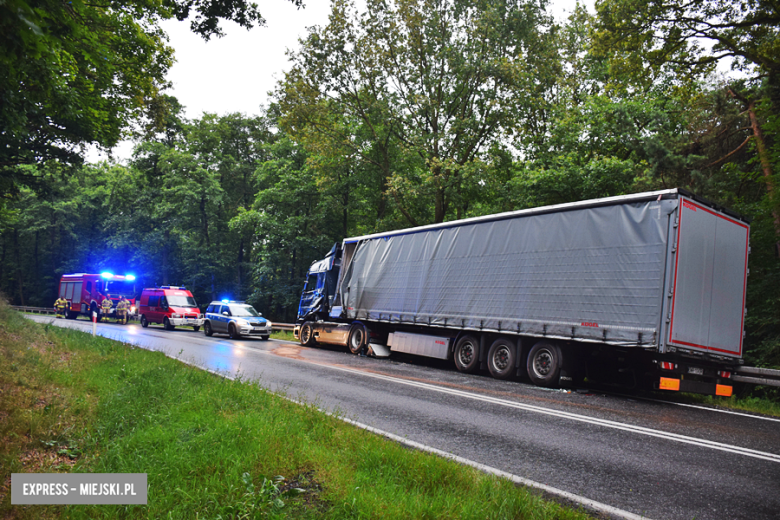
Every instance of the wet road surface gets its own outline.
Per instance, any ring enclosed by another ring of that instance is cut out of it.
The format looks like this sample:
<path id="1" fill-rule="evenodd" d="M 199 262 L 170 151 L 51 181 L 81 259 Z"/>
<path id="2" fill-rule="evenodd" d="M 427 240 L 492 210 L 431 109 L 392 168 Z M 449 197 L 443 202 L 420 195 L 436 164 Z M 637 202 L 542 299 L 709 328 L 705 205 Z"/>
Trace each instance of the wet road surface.
<path id="1" fill-rule="evenodd" d="M 776 419 L 600 393 L 551 391 L 515 381 L 499 381 L 486 376 L 461 374 L 440 361 L 405 358 L 399 360 L 356 357 L 339 348 L 325 346 L 308 348 L 289 342 L 248 338 L 234 341 L 222 336 L 207 337 L 186 328 L 168 332 L 157 326 L 98 324 L 98 334 L 164 353 L 213 371 L 257 380 L 266 387 L 378 429 L 531 480 L 652 519 L 780 519 L 780 421 Z M 27 316 L 33 320 L 91 331 L 91 322 Z"/>

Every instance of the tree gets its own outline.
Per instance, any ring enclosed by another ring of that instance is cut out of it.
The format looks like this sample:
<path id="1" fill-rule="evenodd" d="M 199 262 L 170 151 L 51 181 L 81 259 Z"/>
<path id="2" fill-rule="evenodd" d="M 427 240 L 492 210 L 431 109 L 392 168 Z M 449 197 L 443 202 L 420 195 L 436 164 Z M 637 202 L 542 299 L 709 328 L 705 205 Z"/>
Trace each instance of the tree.
<path id="1" fill-rule="evenodd" d="M 259 164 L 254 176 L 258 192 L 253 206 L 245 211 L 241 209 L 231 222 L 231 228 L 252 231 L 254 275 L 252 301 L 264 314 L 290 321 L 295 319 L 298 301 L 307 270 L 313 261 L 322 257 L 336 241 L 342 238 L 339 234 L 339 204 L 329 197 L 321 196 L 314 173 L 307 165 L 306 151 L 283 134 L 272 143 L 265 146 L 269 158 Z"/>
<path id="2" fill-rule="evenodd" d="M 222 34 L 218 24 L 220 19 L 232 20 L 247 28 L 264 22 L 255 4 L 242 0 L 110 0 L 100 3 L 88 3 L 81 0 L 6 0 L 0 3 L 0 98 L 0 185 L 4 195 L 16 192 L 20 184 L 40 185 L 31 171 L 18 166 L 54 160 L 67 164 L 80 164 L 83 147 L 89 143 L 112 148 L 133 121 L 138 121 L 146 111 L 149 120 L 156 122 L 163 117 L 158 100 L 167 83 L 165 76 L 172 62 L 173 50 L 166 45 L 167 37 L 158 25 L 161 19 L 193 17 L 191 24 L 193 31 L 208 39 Z"/>
<path id="3" fill-rule="evenodd" d="M 468 192 L 489 169 L 490 150 L 505 147 L 529 116 L 536 98 L 546 84 L 537 80 L 549 66 L 546 50 L 553 37 L 545 30 L 550 24 L 542 2 L 511 0 L 492 2 L 485 0 L 368 0 L 366 12 L 359 14 L 351 0 L 335 0 L 328 26 L 314 29 L 291 58 L 293 66 L 278 91 L 284 129 L 309 147 L 323 141 L 332 143 L 331 150 L 349 149 L 357 160 L 374 167 L 383 198 L 390 197 L 409 224 L 415 225 L 466 214 L 471 201 Z"/>
<path id="4" fill-rule="evenodd" d="M 780 4 L 771 0 L 750 0 L 735 2 L 727 0 L 687 0 L 682 2 L 641 0 L 603 0 L 597 4 L 599 22 L 595 33 L 598 48 L 611 57 L 613 67 L 627 69 L 635 78 L 643 74 L 646 81 L 655 81 L 659 71 L 672 67 L 678 77 L 694 81 L 712 72 L 716 64 L 726 59 L 749 80 L 736 80 L 725 87 L 731 96 L 740 102 L 749 119 L 756 154 L 760 163 L 778 237 L 775 248 L 780 257 L 780 199 L 777 195 L 774 172 L 777 167 L 770 152 L 774 136 L 767 136 L 763 128 L 768 119 L 762 120 L 757 110 L 763 97 L 771 104 L 771 122 L 780 109 Z"/>

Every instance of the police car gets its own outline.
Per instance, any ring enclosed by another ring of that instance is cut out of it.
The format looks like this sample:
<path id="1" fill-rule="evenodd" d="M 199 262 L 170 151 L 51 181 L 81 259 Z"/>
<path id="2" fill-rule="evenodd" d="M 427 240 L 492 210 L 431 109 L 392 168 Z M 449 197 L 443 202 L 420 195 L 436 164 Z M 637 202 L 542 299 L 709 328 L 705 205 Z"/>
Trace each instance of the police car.
<path id="1" fill-rule="evenodd" d="M 272 322 L 262 317 L 252 306 L 241 301 L 224 300 L 220 301 L 213 301 L 205 311 L 204 332 L 206 336 L 211 336 L 215 333 L 227 333 L 231 339 L 237 339 L 243 336 L 259 336 L 264 340 L 268 340 L 271 332 Z"/>

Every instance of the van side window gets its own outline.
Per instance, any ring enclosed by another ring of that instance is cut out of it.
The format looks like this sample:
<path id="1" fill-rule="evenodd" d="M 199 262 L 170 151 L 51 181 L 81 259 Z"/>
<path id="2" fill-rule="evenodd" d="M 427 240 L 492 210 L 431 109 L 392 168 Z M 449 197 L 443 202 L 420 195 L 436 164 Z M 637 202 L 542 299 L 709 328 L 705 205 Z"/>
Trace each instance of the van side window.
<path id="1" fill-rule="evenodd" d="M 167 299 L 165 296 L 161 296 L 159 306 L 164 308 L 169 306 L 168 305 Z"/>
<path id="2" fill-rule="evenodd" d="M 159 296 L 149 296 L 148 305 L 150 307 L 156 307 L 158 306 Z"/>

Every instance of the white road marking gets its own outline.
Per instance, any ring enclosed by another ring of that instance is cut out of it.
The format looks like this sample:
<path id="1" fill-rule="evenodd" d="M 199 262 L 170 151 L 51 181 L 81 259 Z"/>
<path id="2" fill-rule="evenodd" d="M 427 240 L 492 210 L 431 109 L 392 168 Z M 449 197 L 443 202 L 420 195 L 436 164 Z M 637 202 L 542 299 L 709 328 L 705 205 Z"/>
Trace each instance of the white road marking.
<path id="1" fill-rule="evenodd" d="M 780 418 L 755 415 L 747 413 L 723 409 L 685 403 L 681 403 L 656 399 L 641 397 L 629 396 L 625 396 L 634 399 L 673 405 L 692 408 L 702 410 L 746 417 L 750 418 L 776 422 L 780 422 Z M 624 396 L 623 394 L 611 394 L 613 395 Z"/>
<path id="2" fill-rule="evenodd" d="M 572 420 L 644 435 L 703 447 L 737 454 L 773 462 L 780 462 L 780 455 L 688 436 L 602 419 L 502 399 L 415 381 L 342 367 L 323 365 L 333 369 L 391 382 L 407 385 L 484 402 L 551 416 L 564 418 Z"/>

